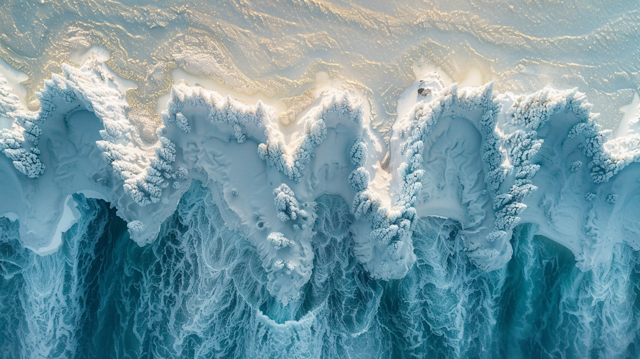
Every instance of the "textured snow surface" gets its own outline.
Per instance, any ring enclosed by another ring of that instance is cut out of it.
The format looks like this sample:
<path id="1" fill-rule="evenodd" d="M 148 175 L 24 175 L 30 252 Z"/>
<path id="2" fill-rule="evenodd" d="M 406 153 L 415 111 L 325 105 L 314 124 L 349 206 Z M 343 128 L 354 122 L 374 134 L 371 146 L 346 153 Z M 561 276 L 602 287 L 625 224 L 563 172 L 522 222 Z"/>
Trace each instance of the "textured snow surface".
<path id="1" fill-rule="evenodd" d="M 111 357 L 278 357 L 285 349 L 287 357 L 492 357 L 489 353 L 512 357 L 534 357 L 560 350 L 569 357 L 638 355 L 637 261 L 640 248 L 640 132 L 636 132 L 637 118 L 627 118 L 622 131 L 601 130 L 584 93 L 546 88 L 528 95 L 495 92 L 493 82 L 477 87 L 444 86 L 436 73 L 425 76 L 419 83 L 422 94 L 407 92 L 401 101 L 407 112 L 394 123 L 386 142 L 373 130 L 370 104 L 352 89 L 335 88 L 324 91 L 291 123 L 283 124 L 272 107 L 260 102 L 251 106 L 218 92 L 182 83 L 172 87 L 155 144 L 141 138 L 122 89 L 102 61 L 94 56 L 79 68 L 66 65 L 37 93 L 41 109 L 27 111 L 0 75 L 0 116 L 12 122 L 0 131 L 0 235 L 2 280 L 0 287 L 0 332 L 7 338 L 0 354 L 43 357 L 90 357 L 109 352 Z"/>

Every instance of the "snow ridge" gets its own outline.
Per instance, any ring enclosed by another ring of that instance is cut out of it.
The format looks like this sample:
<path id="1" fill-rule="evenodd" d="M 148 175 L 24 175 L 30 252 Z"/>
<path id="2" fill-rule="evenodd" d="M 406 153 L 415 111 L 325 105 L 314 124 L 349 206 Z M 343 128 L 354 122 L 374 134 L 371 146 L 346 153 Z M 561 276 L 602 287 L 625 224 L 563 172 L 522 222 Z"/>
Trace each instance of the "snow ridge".
<path id="1" fill-rule="evenodd" d="M 173 86 L 155 145 L 145 145 L 128 116 L 126 99 L 94 59 L 78 69 L 64 64 L 62 75 L 53 75 L 38 94 L 41 110 L 33 112 L 25 111 L 0 77 L 0 115 L 14 120 L 11 128 L 0 130 L 0 149 L 9 161 L 0 163 L 0 186 L 6 194 L 0 204 L 0 212 L 18 215 L 23 244 L 36 250 L 49 246 L 68 195 L 79 192 L 109 201 L 128 224 L 132 238 L 141 245 L 154 241 L 161 225 L 175 210 L 191 181 L 199 181 L 209 189 L 228 227 L 243 234 L 257 248 L 268 279 L 267 290 L 285 304 L 296 298 L 313 271 L 313 243 L 316 199 L 325 193 L 338 194 L 352 203 L 354 254 L 372 277 L 386 280 L 404 277 L 415 263 L 413 240 L 416 220 L 430 216 L 453 218 L 461 223 L 465 249 L 477 266 L 486 271 L 504 266 L 513 253 L 509 239 L 518 223 L 536 223 L 543 234 L 571 248 L 586 269 L 598 262 L 598 252 L 624 240 L 640 250 L 640 235 L 628 218 L 636 185 L 631 179 L 640 168 L 623 169 L 640 160 L 640 133 L 612 139 L 610 131 L 601 131 L 584 95 L 574 89 L 562 91 L 547 88 L 530 95 L 518 97 L 493 91 L 493 82 L 477 88 L 442 87 L 437 81 L 425 79 L 431 86 L 429 96 L 418 96 L 410 113 L 395 123 L 387 147 L 374 135 L 368 107 L 352 90 L 338 89 L 325 92 L 286 132 L 272 108 L 260 102 L 251 106 L 214 91 L 184 84 Z M 101 127 L 96 137 L 73 122 L 72 117 L 82 111 L 90 112 Z M 574 241 L 548 212 L 575 227 L 581 237 Z M 595 225 L 602 218 L 620 221 L 620 225 Z M 380 165 L 388 151 L 390 174 Z M 588 183 L 579 176 L 587 171 L 591 175 Z M 566 190 L 557 192 L 551 182 Z"/>

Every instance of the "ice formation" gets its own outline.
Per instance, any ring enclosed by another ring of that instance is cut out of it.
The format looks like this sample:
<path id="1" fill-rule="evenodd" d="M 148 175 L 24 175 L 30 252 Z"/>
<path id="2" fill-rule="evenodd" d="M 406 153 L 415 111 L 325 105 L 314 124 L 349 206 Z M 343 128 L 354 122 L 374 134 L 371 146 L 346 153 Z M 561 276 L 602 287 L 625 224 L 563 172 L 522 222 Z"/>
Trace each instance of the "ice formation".
<path id="1" fill-rule="evenodd" d="M 618 138 L 598 127 L 585 96 L 576 90 L 544 89 L 525 96 L 497 93 L 491 83 L 474 88 L 444 87 L 435 75 L 422 79 L 421 92 L 410 99 L 412 110 L 396 122 L 386 143 L 372 129 L 368 105 L 353 90 L 337 89 L 325 92 L 285 130 L 272 109 L 259 101 L 254 107 L 197 86 L 173 85 L 156 144 L 145 144 L 128 117 L 125 97 L 95 59 L 78 68 L 66 65 L 38 93 L 41 109 L 27 112 L 0 77 L 0 115 L 13 120 L 12 127 L 0 130 L 0 204 L 2 245 L 8 255 L 1 265 L 5 285 L 18 273 L 51 287 L 64 300 L 38 295 L 36 282 L 21 283 L 25 302 L 20 307 L 31 320 L 17 326 L 23 353 L 41 353 L 45 356 L 89 355 L 69 344 L 82 340 L 83 313 L 64 309 L 94 306 L 85 293 L 68 292 L 59 281 L 46 279 L 63 273 L 77 284 L 74 290 L 102 290 L 95 270 L 109 270 L 88 259 L 100 252 L 124 279 L 109 296 L 113 307 L 100 307 L 101 314 L 135 315 L 119 308 L 126 303 L 143 308 L 145 297 L 164 296 L 171 310 L 144 307 L 149 319 L 133 318 L 134 327 L 167 327 L 173 339 L 156 350 L 158 355 L 273 357 L 272 349 L 287 346 L 291 357 L 343 357 L 356 348 L 374 348 L 381 357 L 418 357 L 428 352 L 449 357 L 479 354 L 485 349 L 505 354 L 528 342 L 532 353 L 563 344 L 558 342 L 581 332 L 584 342 L 570 344 L 575 355 L 636 353 L 638 318 L 625 319 L 611 313 L 634 313 L 631 302 L 616 297 L 617 290 L 637 293 L 634 268 L 640 247 L 639 194 L 640 133 L 631 128 Z M 553 337 L 543 327 L 541 339 L 527 337 L 534 321 L 551 320 L 557 326 L 565 311 L 550 319 L 530 309 L 550 284 L 531 274 L 544 266 L 566 266 L 572 253 L 576 265 L 567 269 L 568 276 L 589 276 L 580 291 L 605 291 L 593 312 L 571 289 L 562 287 L 563 305 L 585 314 L 568 325 L 566 338 Z M 500 296 L 536 289 L 505 310 L 524 312 L 517 318 L 496 310 Z M 32 338 L 51 337 L 44 322 L 59 314 L 65 340 L 38 342 Z M 143 331 L 129 349 L 134 357 L 145 352 L 144 343 L 162 334 Z M 568 249 L 552 264 L 543 264 L 547 249 L 558 244 Z M 496 349 L 496 323 L 515 332 Z M 114 254 L 118 248 L 144 257 L 125 263 Z M 162 279 L 182 277 L 171 295 Z M 539 245 L 535 234 L 554 241 Z M 216 311 L 219 305 L 228 305 L 228 312 Z M 532 282 L 528 290 L 519 281 Z M 11 306 L 0 304 L 2 314 Z M 98 331 L 110 328 L 103 321 Z"/>

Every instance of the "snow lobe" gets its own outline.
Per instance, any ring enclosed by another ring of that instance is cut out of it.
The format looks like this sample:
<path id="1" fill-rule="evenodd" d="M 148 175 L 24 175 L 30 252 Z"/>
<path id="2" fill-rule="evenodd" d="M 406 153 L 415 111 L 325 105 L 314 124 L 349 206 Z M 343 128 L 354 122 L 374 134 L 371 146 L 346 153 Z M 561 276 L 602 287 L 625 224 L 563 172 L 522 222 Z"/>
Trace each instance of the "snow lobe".
<path id="1" fill-rule="evenodd" d="M 349 202 L 354 221 L 349 224 L 355 257 L 372 278 L 402 279 L 416 263 L 414 240 L 417 222 L 429 217 L 449 218 L 460 223 L 460 239 L 467 256 L 482 272 L 502 268 L 512 257 L 511 235 L 518 224 L 532 223 L 539 233 L 571 249 L 583 271 L 611 258 L 615 244 L 626 243 L 640 250 L 639 223 L 630 213 L 637 211 L 637 162 L 640 158 L 640 135 L 630 130 L 617 139 L 599 128 L 584 95 L 574 90 L 563 91 L 547 89 L 522 97 L 494 92 L 492 84 L 474 88 L 445 87 L 433 77 L 422 79 L 429 96 L 415 94 L 415 104 L 409 113 L 395 122 L 386 148 L 373 133 L 367 107 L 353 91 L 341 89 L 323 92 L 285 135 L 273 109 L 259 101 L 254 107 L 212 91 L 180 84 L 173 87 L 155 145 L 146 145 L 127 116 L 126 99 L 96 59 L 79 68 L 64 65 L 62 75 L 54 75 L 37 95 L 42 108 L 32 113 L 24 109 L 0 78 L 0 116 L 12 119 L 12 127 L 0 130 L 0 149 L 5 157 L 0 162 L 1 214 L 18 221 L 22 245 L 37 250 L 55 251 L 61 244 L 59 231 L 69 228 L 76 217 L 68 215 L 69 196 L 78 193 L 108 201 L 126 222 L 131 238 L 142 246 L 156 240 L 162 223 L 173 214 L 193 181 L 201 182 L 228 229 L 245 237 L 256 250 L 267 281 L 267 291 L 285 305 L 296 299 L 314 271 L 314 224 L 317 218 L 317 199 L 326 194 L 337 195 Z"/>

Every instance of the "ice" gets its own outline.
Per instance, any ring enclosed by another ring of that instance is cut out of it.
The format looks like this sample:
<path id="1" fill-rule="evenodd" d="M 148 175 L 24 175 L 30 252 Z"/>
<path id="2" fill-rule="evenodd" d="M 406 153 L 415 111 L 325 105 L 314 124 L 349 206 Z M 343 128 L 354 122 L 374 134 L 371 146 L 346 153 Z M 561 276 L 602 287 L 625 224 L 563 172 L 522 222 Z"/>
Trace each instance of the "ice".
<path id="1" fill-rule="evenodd" d="M 261 101 L 270 106 L 279 114 L 285 111 L 286 108 L 282 102 L 277 99 L 267 97 L 261 93 L 249 94 L 234 90 L 227 86 L 221 85 L 217 82 L 210 79 L 210 78 L 193 75 L 186 72 L 183 69 L 179 68 L 171 71 L 171 76 L 173 80 L 173 84 L 177 85 L 183 82 L 193 85 L 201 86 L 209 90 L 213 90 L 230 95 L 233 98 L 249 104 Z M 169 94 L 159 97 L 158 102 L 157 111 L 160 113 L 167 110 L 167 105 L 169 98 Z"/>
<path id="2" fill-rule="evenodd" d="M 634 93 L 632 102 L 630 104 L 620 107 L 620 111 L 624 113 L 624 115 L 617 127 L 615 131 L 615 137 L 623 137 L 629 134 L 637 132 L 638 121 L 640 118 L 640 98 L 637 93 Z"/>
<path id="3" fill-rule="evenodd" d="M 634 190 L 633 182 L 620 182 L 636 169 L 623 170 L 640 158 L 636 132 L 612 139 L 594 123 L 585 96 L 575 90 L 555 90 L 548 88 L 527 96 L 497 96 L 491 84 L 474 88 L 461 88 L 456 84 L 445 87 L 437 72 L 428 72 L 405 92 L 402 103 L 413 108 L 393 126 L 387 150 L 381 145 L 371 126 L 371 117 L 356 91 L 327 88 L 294 124 L 286 125 L 291 136 L 285 136 L 275 110 L 260 101 L 254 107 L 202 87 L 179 84 L 173 87 L 156 145 L 144 145 L 127 114 L 127 104 L 100 60 L 94 54 L 83 68 L 65 67 L 65 77 L 56 76 L 40 94 L 43 109 L 33 114 L 11 106 L 5 115 L 15 117 L 26 135 L 20 145 L 20 127 L 4 134 L 5 155 L 13 161 L 14 167 L 28 177 L 11 193 L 43 193 L 38 199 L 4 201 L 2 212 L 18 213 L 24 245 L 46 254 L 60 246 L 60 234 L 72 224 L 65 198 L 75 193 L 91 193 L 116 205 L 120 216 L 128 222 L 132 237 L 140 246 L 154 241 L 163 221 L 171 215 L 190 180 L 200 180 L 213 190 L 231 229 L 243 232 L 262 253 L 262 262 L 269 275 L 269 291 L 285 303 L 295 299 L 313 271 L 310 238 L 314 199 L 325 193 L 336 193 L 353 202 L 352 210 L 356 217 L 356 256 L 374 278 L 403 278 L 415 263 L 410 229 L 416 218 L 434 215 L 462 222 L 470 258 L 485 271 L 503 267 L 511 257 L 510 233 L 518 223 L 537 223 L 540 233 L 570 248 L 579 259 L 577 265 L 586 270 L 605 260 L 617 242 L 639 247 L 638 240 L 621 234 L 636 227 L 630 223 L 613 226 L 581 226 L 581 218 L 608 219 L 612 209 L 630 205 L 624 194 Z M 265 247 L 269 233 L 281 233 L 289 242 L 288 249 Z M 261 193 L 289 193 L 293 200 L 276 202 Z M 389 150 L 388 173 L 380 165 Z M 429 96 L 418 94 L 416 88 L 429 88 Z M 596 193 L 595 201 L 585 202 L 587 193 Z M 571 183 L 569 192 L 556 192 Z M 563 200 L 550 200 L 559 195 Z"/>
<path id="4" fill-rule="evenodd" d="M 592 4 L 530 3 L 409 2 L 231 3 L 104 3 L 0 5 L 0 103 L 0 339 L 0 352 L 9 357 L 205 357 L 308 358 L 635 357 L 639 355 L 640 189 L 640 102 L 637 91 L 637 50 L 625 44 L 637 43 L 637 8 L 625 3 L 600 8 Z"/>
<path id="5" fill-rule="evenodd" d="M 76 222 L 80 218 L 80 213 L 77 209 L 77 206 L 71 195 L 68 195 L 64 202 L 64 208 L 52 238 L 48 246 L 35 249 L 33 249 L 36 254 L 43 256 L 57 252 L 62 244 L 62 234 L 68 231 Z"/>
<path id="6" fill-rule="evenodd" d="M 26 90 L 22 84 L 24 82 L 28 80 L 29 76 L 26 74 L 17 70 L 14 68 L 4 60 L 0 57 L 0 76 L 4 77 L 5 81 L 7 81 L 8 87 L 11 92 L 18 96 L 22 105 L 26 105 Z M 1 126 L 4 127 L 10 127 L 10 123 L 9 126 Z M 3 118 L 6 120 L 6 117 Z"/>

